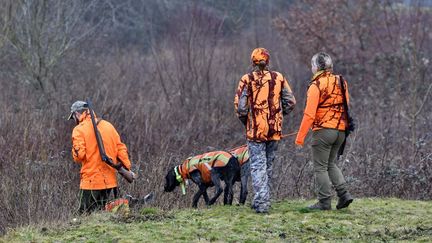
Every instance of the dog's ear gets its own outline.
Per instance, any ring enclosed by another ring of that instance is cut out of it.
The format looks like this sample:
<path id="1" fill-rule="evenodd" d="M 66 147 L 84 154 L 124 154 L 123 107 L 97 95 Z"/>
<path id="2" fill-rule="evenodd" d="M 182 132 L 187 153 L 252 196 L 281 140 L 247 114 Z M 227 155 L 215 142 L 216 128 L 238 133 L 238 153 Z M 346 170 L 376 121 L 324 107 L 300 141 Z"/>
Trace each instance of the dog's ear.
<path id="1" fill-rule="evenodd" d="M 170 165 L 167 167 L 169 168 L 167 172 L 168 173 L 174 170 L 174 167 Z"/>
<path id="2" fill-rule="evenodd" d="M 167 181 L 172 177 L 174 176 L 175 178 L 175 174 L 174 169 L 176 167 L 172 167 L 171 169 L 170 167 L 166 174 L 166 177 L 165 177 Z"/>

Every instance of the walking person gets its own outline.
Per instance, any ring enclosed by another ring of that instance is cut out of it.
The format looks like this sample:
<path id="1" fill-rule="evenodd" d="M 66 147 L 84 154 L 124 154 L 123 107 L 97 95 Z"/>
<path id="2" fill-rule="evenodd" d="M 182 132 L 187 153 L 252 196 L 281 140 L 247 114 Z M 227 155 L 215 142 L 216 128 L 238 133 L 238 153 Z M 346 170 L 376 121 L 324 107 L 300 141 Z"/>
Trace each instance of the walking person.
<path id="1" fill-rule="evenodd" d="M 347 186 L 341 171 L 336 164 L 338 151 L 345 140 L 345 131 L 348 127 L 348 121 L 345 107 L 348 107 L 349 99 L 349 95 L 347 83 L 341 76 L 333 73 L 333 63 L 331 58 L 327 53 L 320 52 L 313 56 L 311 62 L 311 67 L 313 76 L 308 89 L 306 106 L 301 124 L 296 139 L 295 144 L 303 147 L 305 138 L 310 128 L 313 130 L 312 137 L 312 155 L 314 170 L 318 188 L 318 202 L 308 207 L 310 209 L 331 210 L 331 190 L 333 185 L 339 198 L 336 208 L 339 209 L 347 207 L 352 203 L 353 198 L 347 190 Z M 345 89 L 345 93 L 341 91 Z"/>
<path id="2" fill-rule="evenodd" d="M 103 161 L 99 152 L 98 146 L 87 103 L 83 101 L 75 101 L 71 107 L 71 112 L 68 120 L 73 119 L 77 124 L 73 130 L 72 135 L 72 153 L 74 161 L 81 165 L 80 197 L 79 213 L 87 213 L 104 207 L 112 192 L 117 199 L 118 194 L 116 170 Z M 97 119 L 97 127 L 101 135 L 106 154 L 112 159 L 114 164 L 122 163 L 125 168 L 130 170 L 131 164 L 129 159 L 126 145 L 122 143 L 119 135 L 113 125 L 107 121 L 101 119 Z"/>
<path id="3" fill-rule="evenodd" d="M 280 72 L 272 71 L 268 68 L 270 56 L 268 51 L 263 48 L 255 48 L 251 55 L 251 59 L 254 70 L 247 74 L 243 75 L 238 86 L 234 101 L 235 110 L 239 118 L 246 128 L 246 133 L 250 162 L 251 174 L 254 192 L 254 197 L 252 203 L 252 207 L 258 213 L 267 213 L 270 206 L 270 184 L 272 173 L 272 164 L 275 158 L 275 153 L 282 134 L 282 125 L 283 115 L 287 115 L 294 107 L 296 102 L 290 87 L 285 77 Z"/>

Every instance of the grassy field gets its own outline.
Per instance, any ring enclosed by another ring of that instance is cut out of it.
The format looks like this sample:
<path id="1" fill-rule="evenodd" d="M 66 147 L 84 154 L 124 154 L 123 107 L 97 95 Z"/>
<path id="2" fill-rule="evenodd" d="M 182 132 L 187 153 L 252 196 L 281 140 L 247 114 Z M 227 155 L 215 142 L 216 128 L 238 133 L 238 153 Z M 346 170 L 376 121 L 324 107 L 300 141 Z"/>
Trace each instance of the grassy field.
<path id="1" fill-rule="evenodd" d="M 8 231 L 7 235 L 0 238 L 0 242 L 173 242 L 209 242 L 213 241 L 232 242 L 329 241 L 359 241 L 363 242 L 380 241 L 417 241 L 432 242 L 432 202 L 420 201 L 410 201 L 395 199 L 367 199 L 356 199 L 349 209 L 326 211 L 327 212 L 309 211 L 304 208 L 313 201 L 293 200 L 274 202 L 269 215 L 255 214 L 248 206 L 218 206 L 202 209 L 188 209 L 173 211 L 162 211 L 156 208 L 144 208 L 126 215 L 106 213 L 99 213 L 66 222 L 60 223 L 56 226 L 31 226 Z"/>

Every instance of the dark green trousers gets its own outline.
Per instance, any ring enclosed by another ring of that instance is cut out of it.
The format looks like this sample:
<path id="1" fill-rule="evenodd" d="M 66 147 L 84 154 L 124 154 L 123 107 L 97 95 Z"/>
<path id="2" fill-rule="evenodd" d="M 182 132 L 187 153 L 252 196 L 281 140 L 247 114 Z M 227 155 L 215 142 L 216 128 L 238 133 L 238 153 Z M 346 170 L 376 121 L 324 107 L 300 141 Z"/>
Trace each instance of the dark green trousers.
<path id="1" fill-rule="evenodd" d="M 333 185 L 339 196 L 346 192 L 346 183 L 342 174 L 336 163 L 337 152 L 345 139 L 345 132 L 332 129 L 322 129 L 313 132 L 312 139 L 312 156 L 314 167 L 314 171 L 318 188 L 318 199 L 320 200 L 330 198 L 331 196 L 332 185 Z"/>
<path id="2" fill-rule="evenodd" d="M 79 197 L 80 199 L 79 214 L 85 213 L 89 213 L 93 211 L 103 209 L 108 201 L 110 196 L 111 192 L 113 192 L 114 198 L 117 198 L 118 190 L 119 189 L 117 187 L 113 188 L 100 190 L 85 190 L 81 189 Z"/>

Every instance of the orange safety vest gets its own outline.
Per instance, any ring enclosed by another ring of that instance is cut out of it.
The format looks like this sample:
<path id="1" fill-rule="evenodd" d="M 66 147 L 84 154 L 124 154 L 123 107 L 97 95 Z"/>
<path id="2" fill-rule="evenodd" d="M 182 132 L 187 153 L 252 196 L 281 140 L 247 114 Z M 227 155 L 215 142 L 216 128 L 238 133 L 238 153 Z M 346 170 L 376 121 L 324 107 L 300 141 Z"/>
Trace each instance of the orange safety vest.
<path id="1" fill-rule="evenodd" d="M 304 141 L 310 127 L 313 131 L 325 128 L 335 129 L 345 131 L 347 122 L 346 119 L 342 93 L 340 83 L 340 76 L 334 74 L 329 71 L 321 71 L 316 73 L 310 84 L 307 95 L 307 101 L 302 122 L 299 129 L 296 140 L 296 144 L 303 145 Z M 348 103 L 349 101 L 349 93 L 347 84 L 345 80 L 345 95 Z"/>
<path id="2" fill-rule="evenodd" d="M 115 212 L 114 213 L 119 211 L 119 209 L 126 213 L 129 213 L 130 209 L 129 208 L 129 202 L 127 199 L 123 198 L 117 198 L 119 199 L 115 199 L 109 202 L 105 205 L 105 211 L 111 212 Z"/>
<path id="3" fill-rule="evenodd" d="M 214 151 L 188 158 L 178 167 L 178 171 L 181 176 L 183 180 L 190 179 L 190 173 L 196 170 L 200 172 L 204 183 L 207 184 L 211 183 L 211 171 L 213 167 L 222 167 L 226 166 L 232 156 L 234 156 L 229 153 L 224 151 Z"/>
<path id="4" fill-rule="evenodd" d="M 322 128 L 332 128 L 340 130 L 345 130 L 346 122 L 346 118 L 344 114 L 344 108 L 343 97 L 340 84 L 340 77 L 336 75 L 331 74 L 330 72 L 326 72 L 321 75 L 312 82 L 311 85 L 315 85 L 319 90 L 320 94 L 318 107 L 317 107 L 315 119 L 313 125 L 313 129 Z M 345 96 L 348 97 L 348 92 Z M 347 85 L 345 82 L 345 88 Z"/>
<path id="5" fill-rule="evenodd" d="M 243 145 L 230 151 L 230 153 L 234 155 L 237 159 L 241 167 L 244 163 L 248 162 L 249 156 L 248 149 L 247 145 Z"/>

